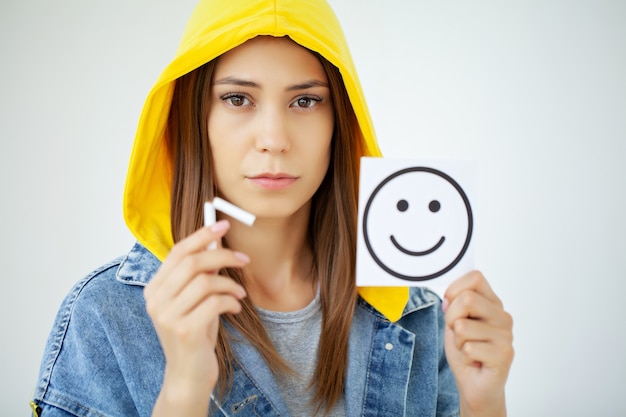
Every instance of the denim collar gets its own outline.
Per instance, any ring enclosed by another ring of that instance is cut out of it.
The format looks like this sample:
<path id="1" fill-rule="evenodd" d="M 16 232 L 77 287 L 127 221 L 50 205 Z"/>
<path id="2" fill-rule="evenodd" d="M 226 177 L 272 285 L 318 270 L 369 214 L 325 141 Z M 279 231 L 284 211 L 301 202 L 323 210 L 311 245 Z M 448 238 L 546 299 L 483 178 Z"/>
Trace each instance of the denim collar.
<path id="1" fill-rule="evenodd" d="M 122 261 L 119 267 L 116 275 L 116 279 L 121 282 L 130 285 L 146 286 L 149 283 L 161 265 L 161 261 L 149 251 L 144 246 L 137 242 Z"/>

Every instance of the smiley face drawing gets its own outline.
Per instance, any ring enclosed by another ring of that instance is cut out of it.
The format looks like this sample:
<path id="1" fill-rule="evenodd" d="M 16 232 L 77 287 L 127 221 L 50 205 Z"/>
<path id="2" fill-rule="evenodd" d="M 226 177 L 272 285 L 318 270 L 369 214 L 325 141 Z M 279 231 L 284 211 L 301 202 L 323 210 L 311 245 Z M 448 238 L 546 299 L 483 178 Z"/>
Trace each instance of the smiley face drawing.
<path id="1" fill-rule="evenodd" d="M 371 193 L 363 211 L 361 228 L 364 242 L 371 257 L 378 266 L 391 275 L 406 281 L 427 281 L 441 276 L 456 266 L 466 253 L 472 237 L 473 227 L 473 216 L 470 202 L 464 190 L 451 176 L 437 169 L 425 166 L 413 166 L 396 171 L 382 180 Z"/>

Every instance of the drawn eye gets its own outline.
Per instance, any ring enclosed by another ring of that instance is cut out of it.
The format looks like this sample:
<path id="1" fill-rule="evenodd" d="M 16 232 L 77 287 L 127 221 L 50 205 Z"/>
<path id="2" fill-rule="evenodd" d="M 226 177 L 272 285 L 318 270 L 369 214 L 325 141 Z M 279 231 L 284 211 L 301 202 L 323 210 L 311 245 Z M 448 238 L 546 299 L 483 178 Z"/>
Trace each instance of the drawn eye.
<path id="1" fill-rule="evenodd" d="M 429 210 L 434 213 L 438 212 L 440 210 L 441 206 L 440 202 L 436 200 L 434 200 L 429 203 Z"/>
<path id="2" fill-rule="evenodd" d="M 399 200 L 397 204 L 397 209 L 401 212 L 405 212 L 408 208 L 408 202 L 405 200 Z"/>

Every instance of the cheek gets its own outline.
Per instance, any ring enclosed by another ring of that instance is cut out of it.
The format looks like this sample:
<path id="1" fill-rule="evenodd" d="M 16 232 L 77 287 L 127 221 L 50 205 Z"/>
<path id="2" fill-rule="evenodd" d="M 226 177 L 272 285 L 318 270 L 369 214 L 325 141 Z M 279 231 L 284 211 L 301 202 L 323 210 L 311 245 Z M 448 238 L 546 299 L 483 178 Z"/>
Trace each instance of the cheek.
<path id="1" fill-rule="evenodd" d="M 222 123 L 209 122 L 208 126 L 209 144 L 211 152 L 211 159 L 212 169 L 217 187 L 221 189 L 229 181 L 229 177 L 236 171 L 237 165 L 237 150 L 235 138 L 232 136 L 235 131 Z M 209 120 L 219 120 L 219 117 L 214 117 Z"/>
<path id="2" fill-rule="evenodd" d="M 331 118 L 330 122 L 327 122 L 327 125 L 325 126 L 324 139 L 324 145 L 322 149 L 323 165 L 324 163 L 324 174 L 327 170 L 330 162 L 331 156 L 331 152 L 332 144 L 334 129 L 334 120 Z"/>
<path id="3" fill-rule="evenodd" d="M 325 138 L 315 149 L 310 149 L 307 155 L 310 155 L 309 160 L 313 165 L 312 168 L 318 172 L 316 174 L 318 185 L 322 182 L 329 168 L 331 157 L 331 142 L 332 132 L 328 137 L 328 139 Z"/>
<path id="4" fill-rule="evenodd" d="M 244 156 L 241 152 L 239 147 L 232 145 L 228 145 L 227 142 L 220 141 L 210 143 L 213 169 L 216 183 L 219 188 L 227 183 L 237 176 L 241 166 Z"/>
<path id="5" fill-rule="evenodd" d="M 304 145 L 306 149 L 305 152 L 312 157 L 316 157 L 321 162 L 325 161 L 327 166 L 330 157 L 331 143 L 334 130 L 334 118 L 331 110 L 327 111 L 329 112 L 316 119 L 311 121 L 305 126 L 299 128 L 300 132 L 305 132 Z"/>
<path id="6" fill-rule="evenodd" d="M 326 130 L 322 131 L 318 130 L 315 134 L 310 134 L 305 140 L 305 144 L 301 150 L 302 160 L 309 162 L 313 166 L 324 171 L 326 171 L 330 162 L 331 154 L 332 130 Z"/>

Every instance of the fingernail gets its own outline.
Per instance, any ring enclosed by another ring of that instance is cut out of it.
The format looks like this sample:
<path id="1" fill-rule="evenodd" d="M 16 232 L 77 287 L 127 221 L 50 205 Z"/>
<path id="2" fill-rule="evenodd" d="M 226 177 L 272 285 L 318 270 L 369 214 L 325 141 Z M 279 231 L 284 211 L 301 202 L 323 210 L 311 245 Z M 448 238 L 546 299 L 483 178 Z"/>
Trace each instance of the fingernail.
<path id="1" fill-rule="evenodd" d="M 225 230 L 229 227 L 229 224 L 227 220 L 220 220 L 210 226 L 211 231 L 216 232 L 221 232 Z"/>
<path id="2" fill-rule="evenodd" d="M 443 312 L 445 313 L 447 310 L 449 306 L 449 302 L 447 298 L 444 298 L 443 302 L 441 307 Z"/>
<path id="3" fill-rule="evenodd" d="M 250 258 L 245 254 L 241 252 L 235 251 L 235 256 L 241 261 L 245 263 L 249 263 L 250 262 Z"/>

